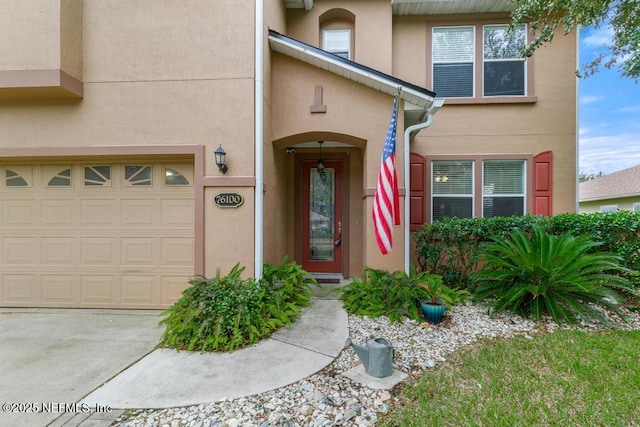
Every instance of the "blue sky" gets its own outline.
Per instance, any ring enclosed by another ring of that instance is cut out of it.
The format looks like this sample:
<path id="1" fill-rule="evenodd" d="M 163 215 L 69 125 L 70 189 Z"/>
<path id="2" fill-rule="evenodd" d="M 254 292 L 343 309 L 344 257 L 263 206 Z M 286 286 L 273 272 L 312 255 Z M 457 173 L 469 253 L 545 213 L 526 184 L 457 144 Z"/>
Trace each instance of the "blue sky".
<path id="1" fill-rule="evenodd" d="M 601 172 L 608 174 L 640 164 L 640 78 L 637 84 L 634 79 L 622 78 L 617 69 L 608 70 L 601 66 L 599 72 L 589 77 L 580 79 L 579 88 L 579 171 L 588 174 Z M 597 29 L 583 28 L 581 32 L 580 53 L 582 63 L 594 58 L 611 39 L 611 32 L 606 29 Z"/>

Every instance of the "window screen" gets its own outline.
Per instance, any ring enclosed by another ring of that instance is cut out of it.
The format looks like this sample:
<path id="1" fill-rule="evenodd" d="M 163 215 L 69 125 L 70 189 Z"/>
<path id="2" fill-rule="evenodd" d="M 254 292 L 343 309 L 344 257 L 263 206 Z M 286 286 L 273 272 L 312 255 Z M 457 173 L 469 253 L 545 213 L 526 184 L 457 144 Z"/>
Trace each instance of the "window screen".
<path id="1" fill-rule="evenodd" d="M 326 51 L 350 60 L 351 30 L 324 30 L 323 32 L 322 49 Z"/>
<path id="2" fill-rule="evenodd" d="M 519 53 L 526 43 L 526 33 L 524 24 L 509 31 L 509 25 L 489 25 L 484 27 L 483 34 L 483 53 L 484 63 L 483 68 L 484 96 L 520 96 L 525 95 L 525 60 Z"/>
<path id="3" fill-rule="evenodd" d="M 441 217 L 447 217 L 468 218 L 473 216 L 473 161 L 432 161 L 432 168 L 431 186 L 432 190 L 432 220 L 436 220 Z"/>
<path id="4" fill-rule="evenodd" d="M 433 53 L 433 90 L 441 97 L 474 97 L 473 83 L 474 67 L 474 27 L 435 27 L 433 31 Z"/>
<path id="5" fill-rule="evenodd" d="M 524 198 L 525 186 L 524 161 L 520 160 L 487 160 L 483 162 L 483 217 L 524 215 Z"/>

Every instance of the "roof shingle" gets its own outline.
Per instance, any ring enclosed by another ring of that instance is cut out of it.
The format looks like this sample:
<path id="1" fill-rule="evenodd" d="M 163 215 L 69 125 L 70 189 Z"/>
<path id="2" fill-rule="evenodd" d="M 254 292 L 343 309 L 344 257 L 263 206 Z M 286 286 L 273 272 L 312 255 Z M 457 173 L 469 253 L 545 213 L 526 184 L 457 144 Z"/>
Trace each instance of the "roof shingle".
<path id="1" fill-rule="evenodd" d="M 579 183 L 579 201 L 593 200 L 635 196 L 640 195 L 640 165 L 632 167 L 596 178 L 595 179 Z"/>

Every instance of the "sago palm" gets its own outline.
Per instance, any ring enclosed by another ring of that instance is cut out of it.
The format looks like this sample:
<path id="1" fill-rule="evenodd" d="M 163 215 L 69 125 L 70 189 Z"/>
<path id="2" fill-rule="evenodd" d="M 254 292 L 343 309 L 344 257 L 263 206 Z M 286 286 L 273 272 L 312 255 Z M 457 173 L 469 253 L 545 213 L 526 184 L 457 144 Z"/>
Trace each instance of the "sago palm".
<path id="1" fill-rule="evenodd" d="M 620 259 L 613 254 L 593 251 L 599 244 L 586 238 L 564 234 L 559 236 L 551 235 L 539 226 L 534 226 L 531 236 L 522 231 L 514 231 L 503 239 L 497 239 L 483 247 L 484 267 L 472 275 L 477 284 L 476 301 L 487 300 L 496 311 L 508 310 L 540 320 L 545 313 L 549 314 L 556 323 L 566 322 L 571 324 L 576 323 L 581 319 L 587 321 L 596 320 L 604 324 L 610 323 L 606 317 L 592 305 L 604 306 L 624 318 L 618 306 L 623 298 L 613 289 L 624 289 L 630 291 L 627 280 L 613 273 L 627 271 L 620 264 Z"/>

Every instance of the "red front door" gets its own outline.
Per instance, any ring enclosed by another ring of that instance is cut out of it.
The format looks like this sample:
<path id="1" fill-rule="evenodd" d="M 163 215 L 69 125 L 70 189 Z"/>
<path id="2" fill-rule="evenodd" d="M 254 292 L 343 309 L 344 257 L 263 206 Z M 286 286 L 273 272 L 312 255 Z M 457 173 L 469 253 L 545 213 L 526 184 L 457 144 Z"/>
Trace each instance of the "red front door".
<path id="1" fill-rule="evenodd" d="M 343 267 L 343 211 L 343 164 L 341 160 L 328 160 L 324 162 L 325 168 L 322 174 L 318 172 L 316 161 L 303 161 L 301 185 L 302 193 L 302 266 L 306 271 L 314 273 L 342 273 Z"/>

